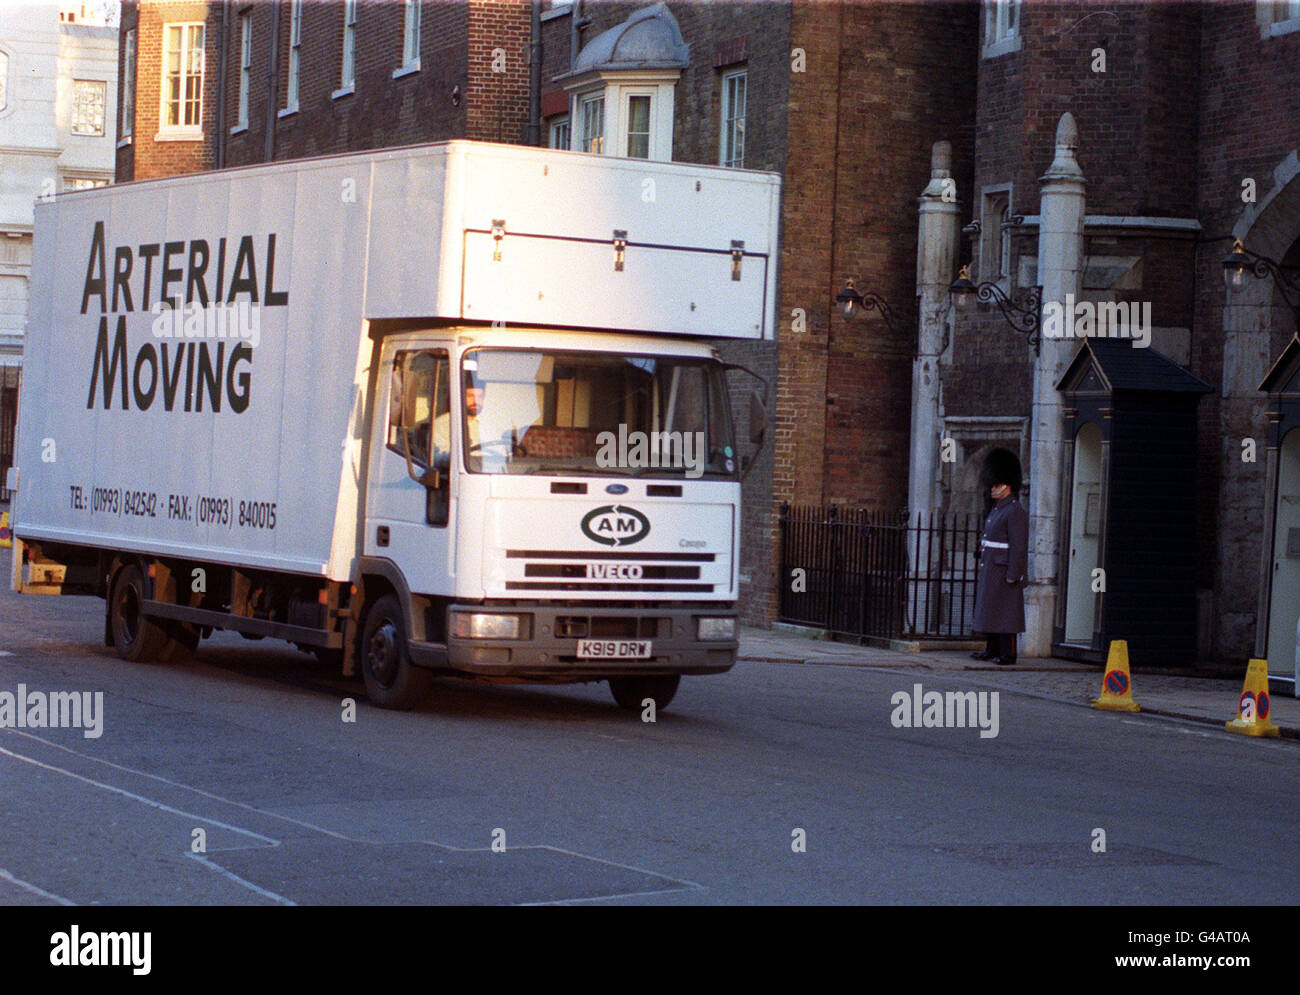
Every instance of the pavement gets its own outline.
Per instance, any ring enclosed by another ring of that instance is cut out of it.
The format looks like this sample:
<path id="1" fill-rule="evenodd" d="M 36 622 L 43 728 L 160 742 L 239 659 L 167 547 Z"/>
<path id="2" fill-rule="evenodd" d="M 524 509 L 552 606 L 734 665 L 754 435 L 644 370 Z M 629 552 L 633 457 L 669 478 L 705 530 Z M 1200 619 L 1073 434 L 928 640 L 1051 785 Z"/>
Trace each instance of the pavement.
<path id="1" fill-rule="evenodd" d="M 956 649 L 907 652 L 827 639 L 821 631 L 784 625 L 771 629 L 741 626 L 739 658 L 743 661 L 863 668 L 916 674 L 923 683 L 922 676 L 955 673 L 977 676 L 981 683 L 1026 695 L 1089 708 L 1100 692 L 1103 667 L 1052 658 L 1021 658 L 1013 668 L 972 661 L 968 644 Z M 1131 677 L 1132 697 L 1143 713 L 1181 718 L 1221 728 L 1236 716 L 1246 671 L 1244 660 L 1238 677 L 1203 676 L 1134 667 Z M 1300 739 L 1300 701 L 1273 684 L 1269 717 L 1283 738 Z"/>

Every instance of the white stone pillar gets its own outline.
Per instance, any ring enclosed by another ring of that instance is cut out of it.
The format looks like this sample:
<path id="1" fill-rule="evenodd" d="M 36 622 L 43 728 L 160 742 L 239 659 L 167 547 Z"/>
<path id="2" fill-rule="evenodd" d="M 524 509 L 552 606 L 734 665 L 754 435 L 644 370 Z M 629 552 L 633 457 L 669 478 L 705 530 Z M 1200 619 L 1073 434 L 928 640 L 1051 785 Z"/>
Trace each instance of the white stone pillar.
<path id="1" fill-rule="evenodd" d="M 1063 530 L 1069 526 L 1061 517 L 1064 438 L 1063 400 L 1055 387 L 1079 343 L 1071 337 L 1043 338 L 1034 374 L 1029 470 L 1030 488 L 1030 553 L 1029 582 L 1026 592 L 1026 631 L 1020 650 L 1022 656 L 1038 657 L 1050 655 L 1059 584 L 1058 569 Z M 1077 300 L 1081 291 L 1084 251 L 1085 181 L 1077 160 L 1078 128 L 1071 114 L 1066 112 L 1058 123 L 1054 161 L 1042 178 L 1038 251 L 1038 275 L 1044 308 L 1054 301 L 1068 319 L 1066 297 Z"/>
<path id="2" fill-rule="evenodd" d="M 939 483 L 939 401 L 940 395 L 939 358 L 942 350 L 945 315 L 949 305 L 948 287 L 955 274 L 960 226 L 959 212 L 952 175 L 952 148 L 948 141 L 938 141 L 932 147 L 931 180 L 919 198 L 919 226 L 917 268 L 917 291 L 919 310 L 917 350 L 913 365 L 911 431 L 908 506 L 913 522 L 918 512 L 927 517 L 937 506 Z"/>
<path id="3" fill-rule="evenodd" d="M 932 148 L 930 181 L 920 197 L 917 265 L 918 335 L 913 365 L 908 504 L 910 522 L 928 523 L 938 503 L 940 470 L 940 390 L 939 359 L 943 344 L 944 320 L 949 304 L 948 286 L 954 275 L 960 225 L 955 183 L 952 177 L 952 151 L 950 142 L 938 141 Z M 936 585 L 916 582 L 918 577 L 931 576 L 940 568 L 940 550 L 932 539 L 926 543 L 907 542 L 912 578 L 909 588 L 909 618 L 923 625 L 931 606 L 925 601 L 939 589 Z"/>

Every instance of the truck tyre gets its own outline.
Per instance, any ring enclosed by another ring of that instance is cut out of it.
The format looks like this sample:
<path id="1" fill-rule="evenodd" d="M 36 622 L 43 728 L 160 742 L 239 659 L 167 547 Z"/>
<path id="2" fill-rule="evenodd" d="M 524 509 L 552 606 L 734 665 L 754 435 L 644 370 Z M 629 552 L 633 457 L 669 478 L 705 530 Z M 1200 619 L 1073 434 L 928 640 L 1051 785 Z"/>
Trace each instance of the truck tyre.
<path id="1" fill-rule="evenodd" d="M 403 616 L 398 599 L 393 595 L 387 595 L 375 601 L 367 614 L 359 661 L 368 698 L 381 707 L 399 710 L 410 709 L 426 696 L 432 685 L 432 673 L 412 666 L 407 649 Z"/>
<path id="2" fill-rule="evenodd" d="M 654 699 L 656 712 L 665 709 L 674 697 L 680 683 L 680 675 L 660 675 L 613 678 L 609 679 L 610 688 L 615 700 L 620 707 L 631 710 L 642 710 L 645 698 Z"/>
<path id="3" fill-rule="evenodd" d="M 143 576 L 137 564 L 127 564 L 116 573 L 111 590 L 108 609 L 115 647 L 119 656 L 127 661 L 158 661 L 170 654 L 172 641 L 160 622 L 144 615 L 141 610 L 145 599 Z"/>

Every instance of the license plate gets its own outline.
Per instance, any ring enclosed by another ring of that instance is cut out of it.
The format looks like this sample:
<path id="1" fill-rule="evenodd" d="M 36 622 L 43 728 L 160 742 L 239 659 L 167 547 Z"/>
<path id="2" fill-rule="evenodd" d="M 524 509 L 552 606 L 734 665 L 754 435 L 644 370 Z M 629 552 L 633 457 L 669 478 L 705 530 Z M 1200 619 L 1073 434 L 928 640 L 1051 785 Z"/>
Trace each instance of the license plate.
<path id="1" fill-rule="evenodd" d="M 652 655 L 652 640 L 625 640 L 583 639 L 578 641 L 576 655 L 581 658 L 592 659 L 649 659 Z"/>

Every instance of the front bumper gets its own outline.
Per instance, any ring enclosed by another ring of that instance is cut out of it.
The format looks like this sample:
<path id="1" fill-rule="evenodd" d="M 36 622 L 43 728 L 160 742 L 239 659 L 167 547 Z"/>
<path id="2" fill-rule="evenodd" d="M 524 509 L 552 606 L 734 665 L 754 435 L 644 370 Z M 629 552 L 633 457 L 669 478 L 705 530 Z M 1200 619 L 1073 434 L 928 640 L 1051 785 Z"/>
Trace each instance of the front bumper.
<path id="1" fill-rule="evenodd" d="M 448 611 L 498 611 L 530 616 L 531 636 L 526 639 L 469 639 L 450 636 L 442 660 L 427 662 L 417 646 L 412 644 L 412 661 L 472 674 L 551 679 L 673 674 L 694 675 L 726 672 L 735 664 L 738 640 L 701 640 L 697 638 L 697 618 L 736 618 L 735 610 L 701 606 L 697 608 L 590 608 L 579 604 L 494 608 L 477 605 L 451 605 Z M 651 640 L 653 656 L 647 660 L 585 659 L 576 656 L 580 638 Z"/>

